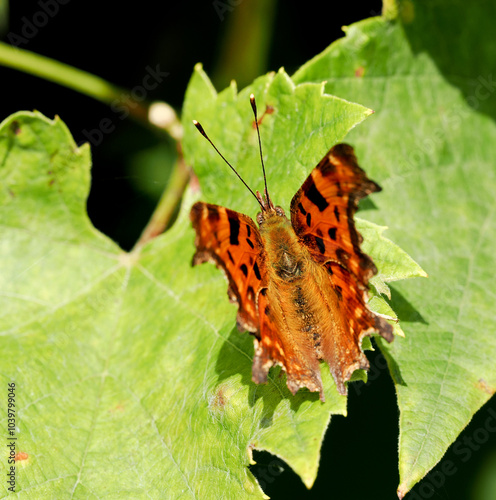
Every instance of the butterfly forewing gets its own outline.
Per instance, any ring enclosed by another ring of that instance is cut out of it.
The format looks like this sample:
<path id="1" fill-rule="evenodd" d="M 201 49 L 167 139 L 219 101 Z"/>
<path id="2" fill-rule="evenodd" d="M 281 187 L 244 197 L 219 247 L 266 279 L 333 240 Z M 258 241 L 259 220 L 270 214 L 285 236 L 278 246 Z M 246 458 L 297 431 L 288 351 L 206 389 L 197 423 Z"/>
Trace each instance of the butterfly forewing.
<path id="1" fill-rule="evenodd" d="M 338 144 L 331 149 L 306 180 L 291 202 L 291 220 L 296 233 L 311 252 L 315 260 L 322 263 L 331 260 L 339 263 L 353 273 L 359 284 L 366 285 L 369 278 L 377 272 L 372 260 L 360 250 L 361 237 L 355 228 L 353 218 L 359 200 L 372 192 L 381 190 L 378 185 L 366 177 L 365 173 L 358 165 L 351 146 L 344 144 Z"/>
<path id="2" fill-rule="evenodd" d="M 209 261 L 214 263 L 225 272 L 229 285 L 228 293 L 231 300 L 239 305 L 237 320 L 239 329 L 257 333 L 259 329 L 259 317 L 256 304 L 256 298 L 263 285 L 264 267 L 263 248 L 258 228 L 250 217 L 223 207 L 201 202 L 197 202 L 192 208 L 190 215 L 196 234 L 196 239 L 195 243 L 197 250 L 193 258 L 194 265 Z"/>

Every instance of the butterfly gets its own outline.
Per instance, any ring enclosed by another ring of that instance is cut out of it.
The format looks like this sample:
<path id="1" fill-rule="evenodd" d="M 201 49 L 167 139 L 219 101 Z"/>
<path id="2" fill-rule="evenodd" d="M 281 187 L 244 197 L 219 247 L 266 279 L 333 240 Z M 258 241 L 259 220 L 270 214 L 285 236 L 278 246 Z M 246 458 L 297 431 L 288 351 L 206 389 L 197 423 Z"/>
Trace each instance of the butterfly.
<path id="1" fill-rule="evenodd" d="M 354 217 L 359 200 L 371 193 L 381 191 L 379 185 L 369 179 L 359 166 L 352 147 L 346 144 L 338 144 L 331 148 L 310 174 L 291 201 L 289 219 L 281 207 L 273 204 L 267 188 L 255 99 L 251 94 L 250 100 L 254 112 L 265 184 L 264 194 L 254 193 L 217 149 L 198 122 L 193 123 L 257 199 L 261 209 L 256 218 L 257 224 L 248 216 L 214 204 L 196 202 L 189 215 L 196 234 L 193 265 L 211 261 L 226 274 L 228 285 L 228 298 L 238 306 L 237 328 L 255 335 L 252 380 L 257 383 L 266 383 L 269 370 L 273 365 L 280 365 L 286 374 L 287 386 L 294 395 L 303 386 L 312 392 L 319 392 L 321 401 L 325 401 L 319 361 L 324 360 L 329 367 L 339 393 L 347 394 L 346 384 L 356 369 L 369 369 L 369 363 L 362 349 L 362 339 L 375 331 L 390 343 L 393 339 L 393 326 L 368 308 L 368 281 L 378 272 L 370 257 L 360 250 L 362 238 L 355 228 Z"/>

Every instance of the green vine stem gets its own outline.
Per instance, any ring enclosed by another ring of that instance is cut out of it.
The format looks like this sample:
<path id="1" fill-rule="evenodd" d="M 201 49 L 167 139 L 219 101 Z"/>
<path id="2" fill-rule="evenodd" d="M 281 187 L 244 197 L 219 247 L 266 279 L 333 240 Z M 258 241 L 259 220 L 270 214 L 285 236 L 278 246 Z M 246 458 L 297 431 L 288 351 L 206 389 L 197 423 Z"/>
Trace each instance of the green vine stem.
<path id="1" fill-rule="evenodd" d="M 173 217 L 179 202 L 191 177 L 191 169 L 184 161 L 181 153 L 173 170 L 169 181 L 151 218 L 131 252 L 133 254 L 139 251 L 146 243 L 165 231 Z"/>
<path id="2" fill-rule="evenodd" d="M 137 101 L 132 98 L 129 91 L 110 83 L 99 77 L 65 64 L 29 51 L 0 42 L 0 65 L 28 73 L 67 87 L 109 105 L 118 100 L 121 105 L 126 105 L 130 116 L 142 124 L 155 130 L 169 135 L 177 142 L 178 158 L 170 179 L 152 216 L 135 246 L 134 250 L 141 248 L 143 244 L 164 231 L 167 227 L 181 198 L 190 177 L 190 169 L 184 161 L 180 142 L 182 138 L 182 126 L 173 108 L 165 102 L 155 102 Z"/>
<path id="3" fill-rule="evenodd" d="M 165 103 L 151 103 L 135 100 L 131 97 L 130 92 L 99 77 L 44 56 L 0 42 L 0 64 L 4 66 L 19 70 L 42 78 L 64 86 L 79 92 L 109 105 L 117 101 L 127 106 L 130 114 L 134 119 L 147 126 L 151 126 L 167 133 L 177 141 L 182 137 L 181 125 L 172 107 Z"/>
<path id="4" fill-rule="evenodd" d="M 117 86 L 111 84 L 103 79 L 78 69 L 38 54 L 0 42 L 0 64 L 34 75 L 65 86 L 101 101 L 107 103 L 111 102 L 122 94 L 125 91 Z"/>

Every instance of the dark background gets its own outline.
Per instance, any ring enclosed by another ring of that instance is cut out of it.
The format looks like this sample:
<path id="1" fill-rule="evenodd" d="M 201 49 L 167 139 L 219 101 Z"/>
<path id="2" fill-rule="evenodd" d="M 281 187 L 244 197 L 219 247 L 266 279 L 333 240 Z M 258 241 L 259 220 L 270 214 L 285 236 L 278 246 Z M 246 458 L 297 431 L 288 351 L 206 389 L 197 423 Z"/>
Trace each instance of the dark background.
<path id="1" fill-rule="evenodd" d="M 251 80 L 249 71 L 239 74 L 236 58 L 241 48 L 229 38 L 229 29 L 241 11 L 248 12 L 256 0 L 224 0 L 227 10 L 222 13 L 222 2 L 215 4 L 215 0 L 182 2 L 152 2 L 143 0 L 132 8 L 121 2 L 102 6 L 103 2 L 64 0 L 57 14 L 21 47 L 80 68 L 129 89 L 141 83 L 148 65 L 170 74 L 147 98 L 167 101 L 180 113 L 185 90 L 195 64 L 201 61 L 219 90 L 228 84 L 230 78 L 238 79 L 240 88 Z M 88 203 L 89 214 L 95 226 L 127 249 L 131 248 L 148 220 L 166 183 L 174 155 L 174 145 L 164 142 L 129 118 L 121 120 L 105 105 L 71 90 L 23 73 L 0 67 L 0 79 L 3 98 L 0 102 L 0 120 L 16 111 L 37 109 L 49 117 L 59 115 L 68 126 L 78 144 L 86 140 L 84 132 L 93 130 L 107 116 L 117 127 L 113 133 L 105 135 L 101 143 L 93 147 L 92 186 Z M 318 478 L 313 489 L 308 492 L 299 479 L 283 462 L 267 453 L 254 453 L 258 464 L 251 468 L 272 498 L 394 499 L 399 479 L 397 465 L 398 413 L 393 385 L 377 352 L 369 356 L 373 369 L 366 387 L 360 382 L 350 388 L 349 417 L 335 417 L 326 435 Z M 270 42 L 253 66 L 259 70 L 252 76 L 284 66 L 289 74 L 344 34 L 340 27 L 380 13 L 381 2 L 306 2 L 285 0 L 274 5 L 274 12 L 266 14 Z M 483 499 L 473 494 L 474 488 L 496 451 L 496 432 L 492 434 L 467 456 L 451 450 L 432 473 L 414 489 L 411 498 Z M 10 4 L 9 24 L 4 33 L 20 34 L 25 24 L 40 8 L 39 2 L 25 1 Z M 472 441 L 488 417 L 489 408 L 496 412 L 495 398 L 478 413 L 457 442 Z M 439 473 L 449 460 L 453 463 L 454 474 Z"/>

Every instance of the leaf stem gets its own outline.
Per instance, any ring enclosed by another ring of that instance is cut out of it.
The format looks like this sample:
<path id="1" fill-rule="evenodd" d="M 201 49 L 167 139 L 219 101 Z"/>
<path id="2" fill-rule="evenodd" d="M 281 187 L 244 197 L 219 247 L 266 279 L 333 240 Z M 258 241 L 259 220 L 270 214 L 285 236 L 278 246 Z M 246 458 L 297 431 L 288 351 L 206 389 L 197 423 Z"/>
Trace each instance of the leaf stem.
<path id="1" fill-rule="evenodd" d="M 166 188 L 163 193 L 148 223 L 131 252 L 136 253 L 149 241 L 165 231 L 173 217 L 177 206 L 191 177 L 191 168 L 187 166 L 183 158 L 181 151 L 179 151 L 179 156 Z"/>

